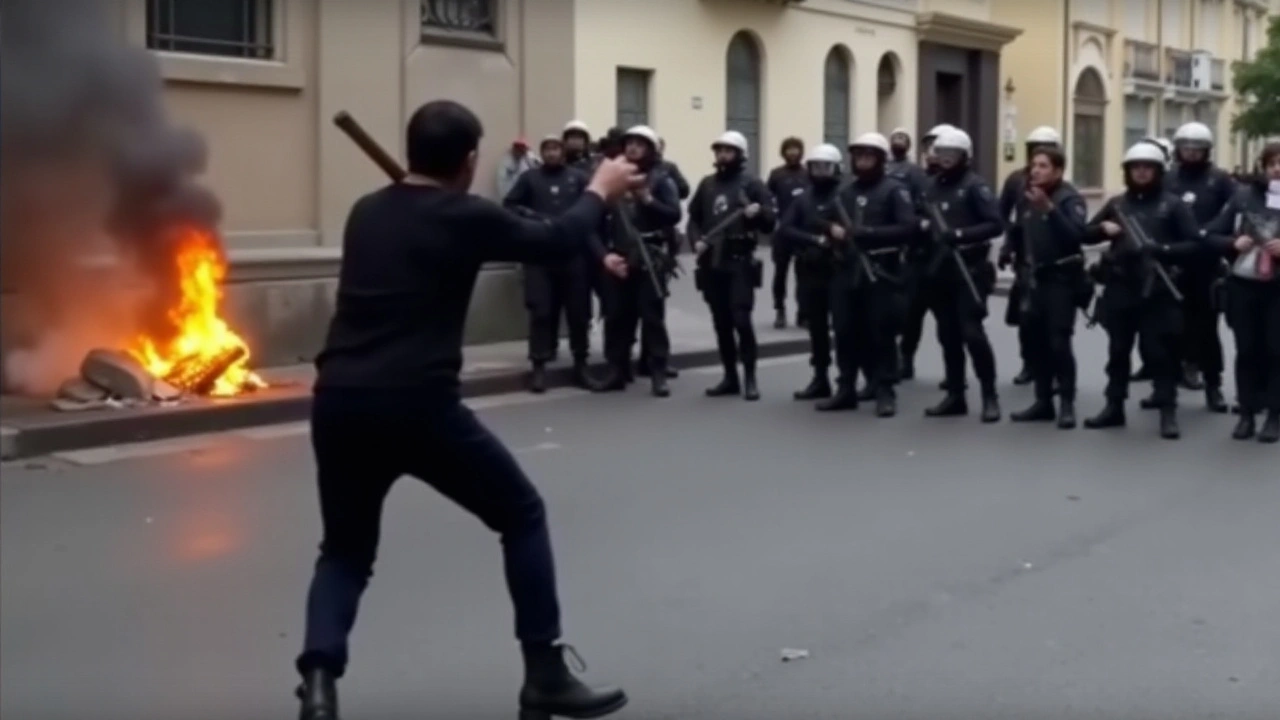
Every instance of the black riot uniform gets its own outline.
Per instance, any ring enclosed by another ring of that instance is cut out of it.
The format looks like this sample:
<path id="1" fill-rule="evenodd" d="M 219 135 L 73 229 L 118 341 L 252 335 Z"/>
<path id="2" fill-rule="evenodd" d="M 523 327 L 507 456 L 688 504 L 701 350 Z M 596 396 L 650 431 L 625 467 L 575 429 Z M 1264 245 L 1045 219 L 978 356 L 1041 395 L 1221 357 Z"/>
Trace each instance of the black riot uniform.
<path id="1" fill-rule="evenodd" d="M 729 131 L 711 146 L 717 154 L 717 171 L 700 182 L 689 204 L 688 236 L 698 253 L 695 281 L 710 309 L 724 375 L 720 383 L 705 392 L 712 397 L 742 394 L 746 400 L 757 400 L 759 396 L 756 375 L 758 348 L 752 318 L 756 289 L 762 285 L 763 267 L 754 254 L 760 233 L 771 233 L 776 223 L 773 202 L 765 185 L 746 171 L 747 142 L 740 133 Z M 742 366 L 741 382 L 737 366 L 740 361 Z"/>
<path id="2" fill-rule="evenodd" d="M 1077 308 L 1086 303 L 1092 289 L 1084 273 L 1083 243 L 1088 218 L 1086 202 L 1071 184 L 1061 180 L 1055 187 L 1041 188 L 1051 205 L 1047 211 L 1031 204 L 1023 194 L 1013 207 L 1017 220 L 1006 235 L 1017 264 L 1017 283 L 1022 287 L 1018 297 L 1010 297 L 1009 302 L 1016 305 L 1019 337 L 1025 360 L 1035 388 L 1035 402 L 1027 410 L 1011 414 L 1011 420 L 1018 422 L 1057 421 L 1060 428 L 1069 429 L 1076 426 L 1075 408 L 1077 369 L 1072 343 Z M 1055 382 L 1060 396 L 1060 407 L 1055 411 L 1053 400 Z"/>
<path id="3" fill-rule="evenodd" d="M 1221 390 L 1224 365 L 1223 350 L 1219 333 L 1219 310 L 1213 302 L 1214 287 L 1222 277 L 1222 255 L 1206 244 L 1198 255 L 1187 260 L 1180 283 L 1184 299 L 1184 330 L 1182 334 L 1181 357 L 1184 363 L 1184 385 L 1191 389 L 1198 389 L 1201 381 L 1196 376 L 1196 369 L 1201 373 L 1208 407 L 1215 412 L 1226 413 L 1228 408 Z M 1215 219 L 1230 200 L 1236 189 L 1236 184 L 1229 175 L 1213 165 L 1208 158 L 1208 148 L 1204 148 L 1205 159 L 1195 162 L 1179 161 L 1165 179 L 1165 190 L 1182 200 L 1188 207 L 1200 228 Z"/>
<path id="4" fill-rule="evenodd" d="M 783 141 L 780 150 L 784 163 L 771 171 L 766 183 L 769 192 L 773 197 L 777 217 L 784 217 L 792 203 L 804 193 L 809 183 L 809 176 L 801 161 L 804 155 L 804 144 L 799 138 L 791 137 Z M 786 302 L 788 275 L 792 266 L 794 248 L 787 242 L 772 242 L 771 253 L 774 269 L 771 288 L 775 312 L 775 328 L 786 328 Z M 797 276 L 796 297 L 797 309 L 796 324 L 801 325 L 806 322 L 805 306 L 802 300 Z"/>
<path id="5" fill-rule="evenodd" d="M 586 365 L 589 348 L 590 298 L 588 256 L 584 254 L 555 265 L 527 265 L 523 267 L 525 303 L 529 314 L 529 358 L 533 367 L 529 388 L 537 394 L 546 390 L 545 366 L 555 358 L 559 338 L 560 316 L 564 315 L 569 331 L 569 343 L 573 359 L 574 382 L 581 387 L 587 387 Z M 553 137 L 542 140 L 543 165 L 522 174 L 504 200 L 504 206 L 535 218 L 546 219 L 557 217 L 575 204 L 590 179 L 580 171 L 565 166 L 560 155 L 560 138 Z"/>
<path id="6" fill-rule="evenodd" d="M 1165 172 L 1160 154 L 1139 143 L 1125 157 L 1127 192 L 1112 199 L 1090 220 L 1086 243 L 1111 242 L 1095 277 L 1105 286 L 1095 312 L 1108 334 L 1109 346 L 1107 369 L 1106 405 L 1100 414 L 1085 421 L 1085 426 L 1094 429 L 1123 426 L 1126 421 L 1124 406 L 1131 374 L 1131 357 L 1136 340 L 1144 347 L 1143 358 L 1152 376 L 1153 399 L 1161 414 L 1161 435 L 1172 440 L 1180 436 L 1176 414 L 1179 344 L 1184 319 L 1176 286 L 1180 264 L 1196 256 L 1202 245 L 1191 212 L 1179 198 L 1162 190 L 1160 177 Z M 1149 166 L 1156 175 L 1155 181 L 1141 186 L 1131 178 L 1135 166 Z M 1110 235 L 1103 223 L 1121 227 L 1120 234 Z M 1130 222 L 1133 233 L 1123 229 Z"/>
<path id="7" fill-rule="evenodd" d="M 667 160 L 664 156 L 660 163 L 661 170 L 674 184 L 680 201 L 687 200 L 691 193 L 691 189 L 679 166 L 673 161 Z M 648 337 L 641 331 L 640 342 L 640 352 L 638 361 L 636 365 L 636 374 L 642 376 L 651 376 L 651 371 L 649 366 Z M 668 378 L 675 378 L 679 376 L 678 370 L 668 365 L 666 371 Z M 674 246 L 677 251 L 681 244 L 677 235 Z"/>
<path id="8" fill-rule="evenodd" d="M 931 306 L 931 290 L 926 276 L 930 262 L 932 241 L 929 232 L 921 231 L 909 247 L 907 254 L 907 308 L 899 339 L 899 354 L 901 362 L 899 374 L 901 380 L 911 380 L 915 377 L 914 360 L 923 332 L 924 320 Z M 911 189 L 915 197 L 917 213 L 923 217 L 925 193 L 933 178 L 940 170 L 935 157 L 926 153 L 926 165 L 917 172 L 902 170 L 903 166 L 895 162 L 890 171 L 901 182 Z M 925 136 L 924 141 L 929 142 L 934 136 Z"/>
<path id="9" fill-rule="evenodd" d="M 795 199 L 780 220 L 773 242 L 784 242 L 795 261 L 798 301 L 805 308 L 810 345 L 810 363 L 813 368 L 813 378 L 805 388 L 792 394 L 796 400 L 816 400 L 828 398 L 833 394 L 829 374 L 832 359 L 830 312 L 830 284 L 833 268 L 833 258 L 829 232 L 832 225 L 840 222 L 836 207 L 842 158 L 839 150 L 832 145 L 823 145 L 816 148 L 806 161 L 810 182 L 809 189 Z"/>
<path id="10" fill-rule="evenodd" d="M 604 350 L 609 366 L 608 375 L 595 387 L 599 391 L 623 390 L 630 379 L 632 350 L 639 330 L 648 339 L 647 348 L 653 394 L 658 397 L 669 396 L 667 366 L 670 354 L 670 343 L 665 322 L 665 289 L 674 266 L 674 229 L 681 219 L 682 212 L 674 183 L 662 172 L 657 159 L 657 137 L 651 129 L 642 126 L 626 131 L 627 143 L 643 149 L 643 156 L 635 155 L 629 150 L 628 155 L 647 176 L 646 191 L 635 193 L 615 206 L 606 221 L 605 242 L 593 245 L 594 253 L 603 261 L 609 253 L 624 258 L 627 264 L 626 278 L 606 273 L 604 277 L 606 317 Z"/>
<path id="11" fill-rule="evenodd" d="M 1267 257 L 1266 243 L 1280 236 L 1280 172 L 1273 181 L 1259 180 L 1240 188 L 1222 214 L 1206 228 L 1209 240 L 1225 254 L 1232 267 L 1224 298 L 1226 319 L 1235 339 L 1236 355 L 1234 368 L 1241 416 L 1232 437 L 1244 441 L 1256 435 L 1261 442 L 1270 443 L 1280 442 L 1280 257 Z M 1272 144 L 1263 152 L 1263 167 L 1280 162 L 1280 144 Z M 1242 251 L 1236 247 L 1237 239 L 1246 235 L 1252 244 Z M 1258 413 L 1265 413 L 1262 431 L 1258 432 L 1256 422 Z"/>
<path id="12" fill-rule="evenodd" d="M 897 352 L 895 343 L 905 310 L 904 257 L 907 246 L 919 229 L 909 189 L 885 175 L 889 144 L 880 134 L 868 133 L 849 146 L 853 179 L 839 191 L 838 234 L 843 235 L 834 245 L 834 263 L 830 303 L 834 326 L 839 374 L 835 396 L 817 406 L 819 410 L 840 410 L 857 408 L 856 378 L 860 368 L 865 372 L 881 418 L 897 414 L 894 385 L 897 380 Z"/>
<path id="13" fill-rule="evenodd" d="M 964 415 L 968 410 L 965 394 L 965 355 L 967 350 L 981 387 L 983 403 L 982 422 L 997 422 L 1001 415 L 996 386 L 996 360 L 983 323 L 987 315 L 987 301 L 995 286 L 995 268 L 989 259 L 991 242 L 1004 231 L 996 199 L 987 183 L 969 167 L 971 140 L 962 131 L 953 130 L 941 134 L 934 145 L 943 166 L 932 179 L 924 197 L 924 225 L 930 234 L 929 264 L 926 270 L 932 311 L 937 321 L 946 375 L 946 396 L 940 404 L 927 410 L 926 415 L 933 417 Z"/>

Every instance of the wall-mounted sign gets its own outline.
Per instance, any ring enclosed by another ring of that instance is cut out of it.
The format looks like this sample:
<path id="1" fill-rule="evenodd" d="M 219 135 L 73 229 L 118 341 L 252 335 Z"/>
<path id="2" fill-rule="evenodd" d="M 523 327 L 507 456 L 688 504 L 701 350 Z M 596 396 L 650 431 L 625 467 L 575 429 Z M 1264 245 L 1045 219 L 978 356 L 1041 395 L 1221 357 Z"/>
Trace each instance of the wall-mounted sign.
<path id="1" fill-rule="evenodd" d="M 691 105 L 692 109 L 697 110 L 701 110 L 703 106 L 703 101 L 702 97 L 698 96 L 693 96 L 691 99 Z"/>

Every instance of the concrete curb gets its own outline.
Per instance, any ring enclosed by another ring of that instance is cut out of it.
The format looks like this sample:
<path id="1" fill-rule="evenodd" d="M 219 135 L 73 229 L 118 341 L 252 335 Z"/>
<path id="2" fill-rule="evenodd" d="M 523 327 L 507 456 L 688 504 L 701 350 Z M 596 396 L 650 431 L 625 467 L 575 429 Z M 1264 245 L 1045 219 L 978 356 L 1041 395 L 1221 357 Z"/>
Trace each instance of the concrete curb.
<path id="1" fill-rule="evenodd" d="M 218 401 L 167 408 L 112 411 L 90 411 L 62 414 L 23 424 L 17 423 L 0 427 L 0 459 L 11 460 L 42 456 L 53 453 L 115 444 L 140 442 L 306 420 L 310 415 L 311 391 L 307 385 L 272 390 L 251 399 Z M 463 379 L 463 393 L 467 398 L 522 391 L 525 387 L 526 370 L 522 368 Z M 798 337 L 760 343 L 761 358 L 778 357 L 808 352 L 808 338 Z M 714 348 L 673 353 L 672 366 L 681 369 L 716 364 L 719 356 Z M 571 385 L 571 368 L 555 367 L 547 372 L 548 387 L 565 387 Z"/>

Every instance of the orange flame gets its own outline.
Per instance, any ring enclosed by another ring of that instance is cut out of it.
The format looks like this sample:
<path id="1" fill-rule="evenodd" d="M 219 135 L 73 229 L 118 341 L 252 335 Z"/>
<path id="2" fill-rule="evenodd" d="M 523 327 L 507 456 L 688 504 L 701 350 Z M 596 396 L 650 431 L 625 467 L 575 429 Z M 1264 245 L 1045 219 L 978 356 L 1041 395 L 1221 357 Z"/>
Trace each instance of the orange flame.
<path id="1" fill-rule="evenodd" d="M 216 396 L 233 396 L 249 390 L 266 387 L 266 383 L 248 368 L 249 349 L 244 340 L 229 327 L 219 314 L 227 268 L 215 237 L 208 231 L 192 228 L 182 229 L 175 261 L 181 292 L 181 301 L 167 313 L 175 331 L 173 339 L 162 343 L 149 336 L 139 336 L 126 350 L 155 377 L 164 378 L 181 362 L 211 362 L 228 352 L 238 348 L 244 351 L 241 357 L 219 376 L 209 394 Z"/>

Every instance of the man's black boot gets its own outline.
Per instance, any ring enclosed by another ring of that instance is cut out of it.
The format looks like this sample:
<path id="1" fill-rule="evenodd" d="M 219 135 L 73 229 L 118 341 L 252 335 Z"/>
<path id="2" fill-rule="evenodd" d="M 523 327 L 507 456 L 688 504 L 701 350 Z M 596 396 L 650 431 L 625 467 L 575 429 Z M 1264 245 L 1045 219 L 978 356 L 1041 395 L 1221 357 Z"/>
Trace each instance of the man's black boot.
<path id="1" fill-rule="evenodd" d="M 1002 417 L 1002 412 L 998 397 L 994 390 L 988 390 L 983 393 L 981 419 L 982 423 L 995 423 L 1000 421 Z"/>
<path id="2" fill-rule="evenodd" d="M 1258 435 L 1258 441 L 1265 444 L 1272 444 L 1280 442 L 1280 411 L 1271 411 L 1267 415 L 1262 428 Z"/>
<path id="3" fill-rule="evenodd" d="M 741 387 L 736 367 L 726 367 L 724 376 L 718 384 L 705 390 L 706 397 L 723 397 L 741 394 Z"/>
<path id="4" fill-rule="evenodd" d="M 522 645 L 525 667 L 525 680 L 519 696 L 520 720 L 550 720 L 554 717 L 573 718 L 600 718 L 618 711 L 626 705 L 628 699 L 624 691 L 615 687 L 590 688 L 573 674 L 566 663 L 565 656 L 573 657 L 585 671 L 585 665 L 569 645 Z"/>
<path id="5" fill-rule="evenodd" d="M 591 384 L 588 372 L 587 361 L 583 358 L 575 359 L 572 371 L 571 382 L 573 386 L 583 389 L 591 389 Z"/>
<path id="6" fill-rule="evenodd" d="M 1198 369 L 1193 364 L 1184 364 L 1180 383 L 1185 389 L 1193 391 L 1203 390 L 1205 385 L 1200 376 Z"/>
<path id="7" fill-rule="evenodd" d="M 832 393 L 832 388 L 826 369 L 815 369 L 814 376 L 808 385 L 803 389 L 793 393 L 793 399 L 801 401 L 805 401 L 823 399 L 831 397 Z"/>
<path id="8" fill-rule="evenodd" d="M 1164 407 L 1160 409 L 1160 437 L 1172 440 L 1180 438 L 1180 430 L 1178 422 L 1176 409 L 1171 407 Z"/>
<path id="9" fill-rule="evenodd" d="M 1232 434 L 1233 439 L 1242 441 L 1253 439 L 1257 433 L 1257 429 L 1256 416 L 1252 413 L 1246 413 L 1242 411 Z"/>
<path id="10" fill-rule="evenodd" d="M 654 397 L 663 398 L 671 396 L 668 381 L 668 376 L 663 365 L 658 363 L 654 363 L 651 367 L 653 371 L 650 378 L 651 388 L 651 393 Z"/>
<path id="11" fill-rule="evenodd" d="M 547 387 L 545 363 L 539 362 L 534 362 L 532 368 L 529 380 L 529 391 L 535 394 L 541 394 L 546 392 Z"/>
<path id="12" fill-rule="evenodd" d="M 601 393 L 608 392 L 617 392 L 625 390 L 627 385 L 626 371 L 615 364 L 611 364 L 606 368 L 604 376 L 592 383 L 592 391 Z"/>
<path id="13" fill-rule="evenodd" d="M 1066 398 L 1061 398 L 1059 408 L 1057 426 L 1060 429 L 1075 429 L 1077 422 L 1074 401 Z"/>
<path id="14" fill-rule="evenodd" d="M 1011 413 L 1010 420 L 1017 423 L 1042 422 L 1052 422 L 1058 418 L 1051 399 L 1037 398 L 1032 405 L 1022 411 Z"/>
<path id="15" fill-rule="evenodd" d="M 875 398 L 875 413 L 877 417 L 884 418 L 894 417 L 897 413 L 896 397 L 891 387 L 882 387 L 877 390 Z"/>
<path id="16" fill-rule="evenodd" d="M 1029 367 L 1024 364 L 1021 370 L 1013 379 L 1013 384 L 1017 386 L 1023 386 L 1028 385 L 1034 382 L 1034 377 Z"/>
<path id="17" fill-rule="evenodd" d="M 816 404 L 815 409 L 822 412 L 831 412 L 857 409 L 859 404 L 856 390 L 853 384 L 856 381 L 846 381 L 842 379 L 837 382 L 836 392 L 830 397 Z"/>
<path id="18" fill-rule="evenodd" d="M 925 409 L 925 415 L 928 417 L 954 417 L 968 415 L 968 410 L 966 398 L 962 393 L 949 392 L 938 405 Z"/>
<path id="19" fill-rule="evenodd" d="M 1123 404 L 1119 402 L 1108 400 L 1102 411 L 1098 415 L 1088 418 L 1084 421 L 1084 427 L 1091 429 L 1102 429 L 1126 426 L 1126 418 Z"/>
<path id="20" fill-rule="evenodd" d="M 753 364 L 749 366 L 744 366 L 743 373 L 743 396 L 746 401 L 756 401 L 760 399 L 760 393 L 757 382 L 756 368 Z"/>
<path id="21" fill-rule="evenodd" d="M 775 319 L 773 326 L 776 329 L 783 329 L 787 327 L 787 320 L 785 308 L 776 308 Z"/>
<path id="22" fill-rule="evenodd" d="M 303 683 L 295 690 L 295 695 L 302 702 L 298 720 L 339 720 L 336 682 L 333 674 L 322 668 L 314 668 L 303 674 Z"/>
<path id="23" fill-rule="evenodd" d="M 1219 383 L 1206 383 L 1205 390 L 1206 404 L 1206 408 L 1214 413 L 1221 414 L 1228 413 L 1229 407 L 1226 401 Z"/>

